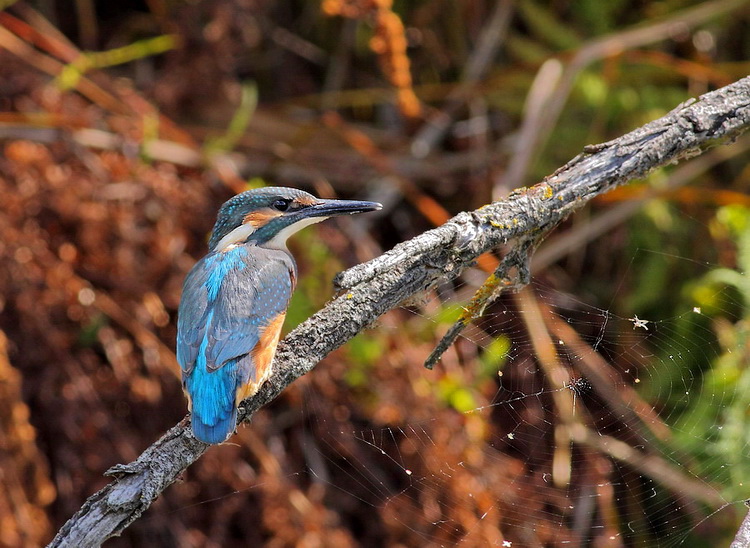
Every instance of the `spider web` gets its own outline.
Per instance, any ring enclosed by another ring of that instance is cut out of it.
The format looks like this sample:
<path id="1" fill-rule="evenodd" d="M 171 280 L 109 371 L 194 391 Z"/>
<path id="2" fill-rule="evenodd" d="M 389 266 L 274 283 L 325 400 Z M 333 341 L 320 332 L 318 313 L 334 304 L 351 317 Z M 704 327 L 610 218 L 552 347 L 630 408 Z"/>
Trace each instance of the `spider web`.
<path id="1" fill-rule="evenodd" d="M 709 279 L 720 265 L 640 247 L 635 250 L 614 294 L 608 299 L 560 288 L 543 277 L 518 294 L 504 296 L 471 326 L 434 372 L 419 367 L 434 343 L 434 337 L 420 343 L 420 332 L 445 332 L 478 285 L 465 282 L 438 291 L 421 303 L 398 310 L 375 331 L 415 338 L 412 348 L 399 359 L 390 358 L 362 371 L 347 371 L 342 379 L 354 389 L 345 418 L 334 418 L 323 400 L 309 391 L 307 396 L 308 448 L 322 458 L 308 469 L 311 479 L 350 498 L 352 505 L 369 505 L 387 535 L 363 525 L 362 537 L 409 544 L 483 546 L 709 546 L 728 545 L 750 490 L 743 483 L 749 450 L 744 417 L 743 326 L 737 290 Z M 695 285 L 675 303 L 652 302 L 642 317 L 622 311 L 623 288 L 638 282 L 638 265 L 659 256 L 695 273 Z M 383 425 L 375 427 L 358 416 L 358 409 L 365 409 Z M 408 378 L 405 389 L 394 388 L 393 376 Z M 604 299 L 606 308 L 590 303 Z"/>

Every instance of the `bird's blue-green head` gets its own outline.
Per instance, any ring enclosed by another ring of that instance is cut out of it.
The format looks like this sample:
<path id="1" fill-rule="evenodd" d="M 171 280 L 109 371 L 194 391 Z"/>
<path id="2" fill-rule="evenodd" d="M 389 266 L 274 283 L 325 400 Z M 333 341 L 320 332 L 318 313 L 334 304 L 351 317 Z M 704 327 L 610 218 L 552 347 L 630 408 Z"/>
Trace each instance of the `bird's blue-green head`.
<path id="1" fill-rule="evenodd" d="M 383 207 L 379 203 L 364 201 L 319 199 L 304 191 L 282 187 L 267 187 L 242 192 L 221 205 L 209 243 L 210 251 L 223 251 L 234 245 L 245 243 L 253 243 L 260 246 L 284 249 L 288 237 L 303 228 L 332 216 L 379 210 Z"/>

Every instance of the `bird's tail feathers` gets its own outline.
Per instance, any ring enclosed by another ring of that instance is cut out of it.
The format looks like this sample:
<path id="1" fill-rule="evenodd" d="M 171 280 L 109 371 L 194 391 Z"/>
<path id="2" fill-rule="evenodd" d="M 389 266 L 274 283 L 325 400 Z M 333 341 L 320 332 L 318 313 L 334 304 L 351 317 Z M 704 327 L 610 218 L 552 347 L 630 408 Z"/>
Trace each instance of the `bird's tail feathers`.
<path id="1" fill-rule="evenodd" d="M 234 431 L 236 425 L 237 413 L 234 396 L 238 381 L 236 375 L 237 359 L 231 360 L 218 369 L 209 371 L 205 364 L 203 354 L 199 354 L 198 362 L 190 375 L 184 383 L 191 400 L 191 419 L 192 429 L 195 437 L 207 443 L 212 444 L 224 442 Z"/>
<path id="2" fill-rule="evenodd" d="M 192 430 L 196 438 L 206 443 L 213 444 L 223 443 L 234 431 L 236 425 L 237 415 L 237 408 L 233 406 L 230 413 L 227 416 L 220 418 L 212 424 L 208 424 L 202 421 L 200 416 L 193 412 L 191 419 Z"/>

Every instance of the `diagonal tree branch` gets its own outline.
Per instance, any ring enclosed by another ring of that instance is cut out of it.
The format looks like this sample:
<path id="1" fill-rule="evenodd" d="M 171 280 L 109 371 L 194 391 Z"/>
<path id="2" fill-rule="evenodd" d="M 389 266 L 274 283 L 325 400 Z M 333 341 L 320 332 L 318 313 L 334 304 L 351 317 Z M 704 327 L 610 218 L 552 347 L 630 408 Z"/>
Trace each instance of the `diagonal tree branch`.
<path id="1" fill-rule="evenodd" d="M 241 414 L 242 420 L 249 420 L 255 411 L 275 398 L 289 384 L 312 369 L 319 361 L 404 300 L 444 280 L 455 278 L 481 254 L 509 241 L 520 240 L 549 229 L 593 198 L 629 181 L 643 177 L 654 169 L 701 153 L 712 146 L 730 142 L 750 127 L 750 81 L 750 77 L 681 105 L 667 115 L 613 141 L 585 148 L 584 152 L 533 188 L 517 190 L 505 199 L 471 212 L 461 213 L 443 225 L 401 244 L 378 258 L 340 274 L 334 281 L 342 293 L 320 311 L 295 329 L 280 344 L 275 359 L 275 372 L 259 393 L 245 402 Z M 115 479 L 87 500 L 82 507 L 60 530 L 49 546 L 97 546 L 108 538 L 119 534 L 145 511 L 161 492 L 177 479 L 182 472 L 209 448 L 191 436 L 186 418 L 166 433 L 132 463 L 115 466 L 106 473 Z"/>

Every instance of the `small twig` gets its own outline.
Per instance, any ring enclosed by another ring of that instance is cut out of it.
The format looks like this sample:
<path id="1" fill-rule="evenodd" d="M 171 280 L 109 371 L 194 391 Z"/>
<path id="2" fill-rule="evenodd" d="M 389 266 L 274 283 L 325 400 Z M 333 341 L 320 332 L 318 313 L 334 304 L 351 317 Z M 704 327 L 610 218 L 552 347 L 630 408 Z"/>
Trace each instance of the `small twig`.
<path id="1" fill-rule="evenodd" d="M 530 278 L 529 263 L 531 254 L 534 248 L 534 242 L 539 240 L 528 238 L 518 243 L 505 256 L 493 274 L 489 276 L 475 294 L 460 317 L 442 338 L 425 361 L 424 366 L 431 370 L 468 324 L 482 316 L 486 307 L 497 299 L 505 291 L 519 288 L 529 283 Z M 511 274 L 515 269 L 515 275 Z"/>

